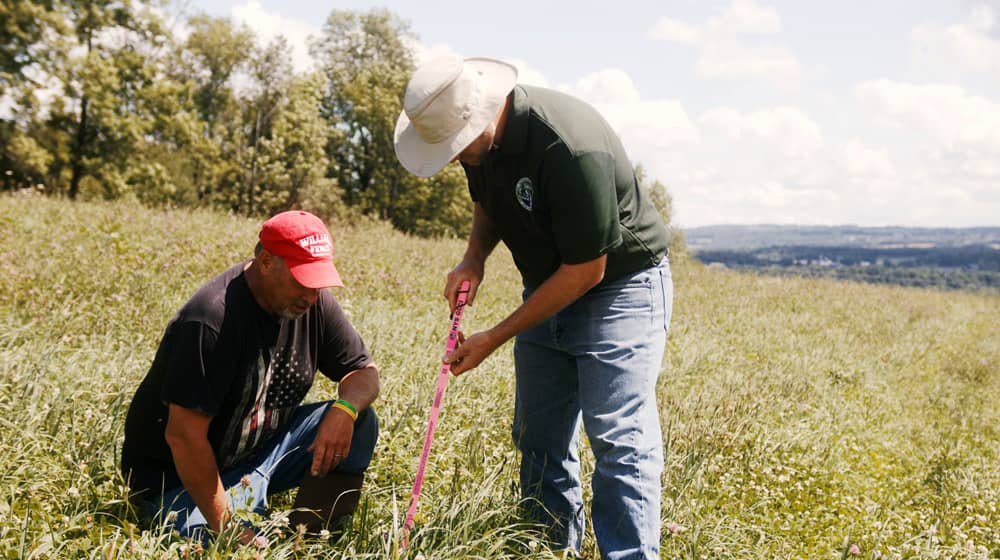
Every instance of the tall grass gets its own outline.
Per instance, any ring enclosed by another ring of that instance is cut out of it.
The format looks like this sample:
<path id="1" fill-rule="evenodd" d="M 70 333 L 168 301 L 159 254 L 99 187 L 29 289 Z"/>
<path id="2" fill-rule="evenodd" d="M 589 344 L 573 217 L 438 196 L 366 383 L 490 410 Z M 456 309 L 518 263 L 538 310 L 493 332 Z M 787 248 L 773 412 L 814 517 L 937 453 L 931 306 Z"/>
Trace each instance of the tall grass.
<path id="1" fill-rule="evenodd" d="M 675 313 L 658 392 L 665 438 L 663 558 L 1000 558 L 1000 297 L 757 276 L 715 271 L 682 261 L 675 264 Z M 352 532 L 335 545 L 300 539 L 281 528 L 288 495 L 275 500 L 272 517 L 266 520 L 268 546 L 238 548 L 219 540 L 206 552 L 169 533 L 137 524 L 117 469 L 125 411 L 169 318 L 204 280 L 251 254 L 259 222 L 216 213 L 152 210 L 128 203 L 73 203 L 34 196 L 0 196 L 0 554 L 5 558 L 290 558 L 394 558 L 449 319 L 441 294 L 444 275 L 463 253 L 463 241 L 411 239 L 379 224 L 333 224 L 336 262 L 348 286 L 335 292 L 371 349 L 383 375 L 384 391 L 377 405 L 383 433 L 366 484 L 366 496 Z M 508 437 L 513 403 L 510 348 L 503 348 L 473 372 L 452 380 L 435 441 L 409 558 L 555 558 L 517 516 L 516 455 Z M 487 280 L 464 322 L 467 332 L 490 325 L 517 304 L 519 280 L 503 249 L 488 263 Z M 309 399 L 329 397 L 336 387 L 319 381 Z M 584 553 L 597 556 L 595 541 L 588 535 Z"/>

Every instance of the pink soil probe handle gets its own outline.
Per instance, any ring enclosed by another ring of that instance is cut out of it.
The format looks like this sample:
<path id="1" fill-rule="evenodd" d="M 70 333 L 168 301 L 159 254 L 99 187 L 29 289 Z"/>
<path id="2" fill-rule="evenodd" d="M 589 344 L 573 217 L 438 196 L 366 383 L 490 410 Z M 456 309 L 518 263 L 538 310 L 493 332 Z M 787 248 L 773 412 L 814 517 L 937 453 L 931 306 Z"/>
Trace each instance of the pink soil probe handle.
<path id="1" fill-rule="evenodd" d="M 403 527 L 403 541 L 401 551 L 408 546 L 409 531 L 413 528 L 415 514 L 419 500 L 430 450 L 444 394 L 447 387 L 450 370 L 450 364 L 443 363 L 439 373 L 437 385 L 428 423 L 427 430 L 413 487 L 409 506 Z M 460 323 L 470 288 L 470 284 L 467 280 L 462 282 L 457 294 L 456 304 L 446 345 L 446 354 L 454 351 L 458 344 L 458 336 Z"/>

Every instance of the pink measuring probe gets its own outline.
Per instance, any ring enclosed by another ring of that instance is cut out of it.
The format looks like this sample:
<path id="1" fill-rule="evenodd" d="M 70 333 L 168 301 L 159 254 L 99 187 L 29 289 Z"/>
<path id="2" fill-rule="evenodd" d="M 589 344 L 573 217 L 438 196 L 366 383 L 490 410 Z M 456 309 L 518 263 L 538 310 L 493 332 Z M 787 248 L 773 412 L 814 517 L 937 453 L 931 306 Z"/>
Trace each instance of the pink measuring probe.
<path id="1" fill-rule="evenodd" d="M 444 394 L 447 387 L 450 370 L 450 364 L 442 363 L 438 378 L 436 390 L 431 410 L 424 442 L 407 513 L 403 526 L 403 539 L 401 550 L 405 550 L 408 545 L 409 533 L 413 526 L 431 446 Z M 458 336 L 460 323 L 470 288 L 470 284 L 467 280 L 462 282 L 457 294 L 456 304 L 446 345 L 446 354 L 453 352 L 458 344 Z"/>

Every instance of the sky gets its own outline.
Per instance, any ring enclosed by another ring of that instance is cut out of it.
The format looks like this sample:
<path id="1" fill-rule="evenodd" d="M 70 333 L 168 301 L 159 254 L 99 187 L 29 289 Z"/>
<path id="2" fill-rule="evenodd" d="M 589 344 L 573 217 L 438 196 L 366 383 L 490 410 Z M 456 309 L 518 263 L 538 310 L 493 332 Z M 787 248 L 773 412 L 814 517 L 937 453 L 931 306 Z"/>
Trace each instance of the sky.
<path id="1" fill-rule="evenodd" d="M 384 6 L 408 22 L 417 39 L 418 62 L 444 53 L 501 58 L 519 67 L 519 81 L 566 91 L 595 105 L 619 134 L 632 160 L 667 187 L 674 201 L 674 222 L 683 227 L 717 224 L 790 224 L 957 227 L 1000 226 L 1000 0 L 780 0 L 629 0 L 618 2 L 583 0 L 478 2 L 394 0 L 378 3 L 359 0 L 203 0 L 186 6 L 245 23 L 265 41 L 281 32 L 293 44 L 296 68 L 309 69 L 308 36 L 318 34 L 332 10 L 362 10 Z"/>

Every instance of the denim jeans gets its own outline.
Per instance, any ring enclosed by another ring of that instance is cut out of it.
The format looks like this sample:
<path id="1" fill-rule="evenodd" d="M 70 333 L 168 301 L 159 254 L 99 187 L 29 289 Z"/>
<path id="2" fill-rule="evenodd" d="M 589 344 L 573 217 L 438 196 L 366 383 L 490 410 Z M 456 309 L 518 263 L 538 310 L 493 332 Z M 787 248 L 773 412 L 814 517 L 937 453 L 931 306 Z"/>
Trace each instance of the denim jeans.
<path id="1" fill-rule="evenodd" d="M 230 506 L 235 512 L 246 511 L 264 514 L 267 507 L 267 496 L 298 487 L 312 461 L 312 453 L 307 450 L 315 438 L 319 425 L 332 401 L 300 406 L 285 432 L 274 438 L 249 461 L 221 473 L 220 478 L 230 500 Z M 194 537 L 206 542 L 208 537 L 206 520 L 184 487 L 180 486 L 166 492 L 161 496 L 145 500 L 144 508 L 146 514 L 161 523 L 166 522 L 184 536 Z M 333 470 L 341 472 L 360 473 L 365 471 L 370 463 L 378 436 L 378 418 L 370 407 L 359 412 L 355 426 L 348 457 Z M 176 514 L 172 521 L 167 521 L 169 512 Z M 249 484 L 241 483 L 245 475 Z"/>
<path id="2" fill-rule="evenodd" d="M 672 309 L 672 278 L 666 258 L 659 265 L 596 288 L 544 322 L 520 334 L 515 340 L 516 398 L 512 436 L 521 453 L 520 484 L 529 516 L 549 527 L 554 546 L 580 550 L 584 521 L 577 432 L 581 418 L 596 460 L 592 483 L 593 497 L 591 516 L 597 540 L 603 559 L 659 558 L 661 477 L 663 466 L 662 438 L 655 390 Z"/>

